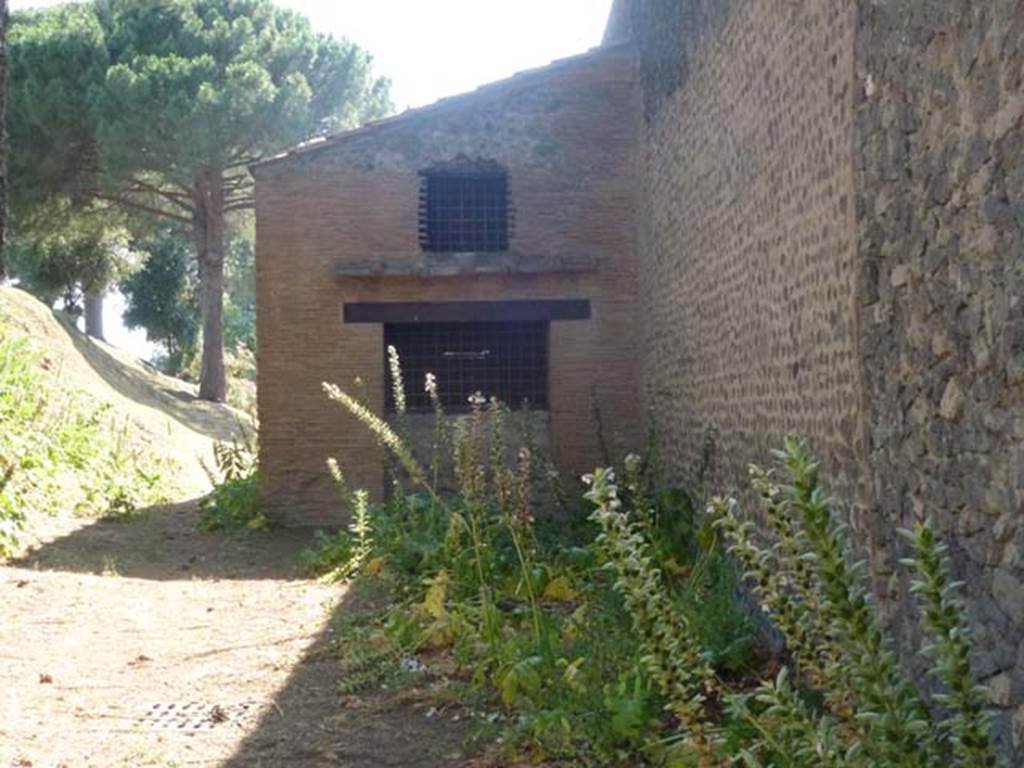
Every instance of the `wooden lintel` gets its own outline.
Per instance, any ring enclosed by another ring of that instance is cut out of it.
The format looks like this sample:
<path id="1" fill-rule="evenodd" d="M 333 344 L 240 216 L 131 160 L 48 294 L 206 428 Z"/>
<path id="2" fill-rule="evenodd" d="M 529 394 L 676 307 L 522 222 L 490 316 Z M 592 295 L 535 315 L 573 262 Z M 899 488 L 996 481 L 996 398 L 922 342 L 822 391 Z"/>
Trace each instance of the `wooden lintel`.
<path id="1" fill-rule="evenodd" d="M 585 320 L 591 317 L 590 300 L 571 299 L 565 300 L 456 301 L 442 302 L 345 302 L 343 309 L 344 323 L 390 323 L 560 321 Z"/>

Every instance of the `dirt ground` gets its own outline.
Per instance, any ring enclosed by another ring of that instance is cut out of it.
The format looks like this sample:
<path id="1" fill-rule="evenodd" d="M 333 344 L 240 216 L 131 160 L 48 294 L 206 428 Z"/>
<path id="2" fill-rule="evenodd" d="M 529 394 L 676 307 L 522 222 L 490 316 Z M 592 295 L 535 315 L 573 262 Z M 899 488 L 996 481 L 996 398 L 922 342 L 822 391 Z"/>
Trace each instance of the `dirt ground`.
<path id="1" fill-rule="evenodd" d="M 380 694 L 343 700 L 338 691 L 340 668 L 331 655 L 330 617 L 347 609 L 345 589 L 301 579 L 296 566 L 297 553 L 309 542 L 309 531 L 276 531 L 235 536 L 197 533 L 195 503 L 149 509 L 138 521 L 123 523 L 66 518 L 44 520 L 30 554 L 0 570 L 0 768 L 135 768 L 140 766 L 250 768 L 278 766 L 411 766 L 415 768 L 460 765 L 464 729 L 460 725 L 425 716 L 429 703 L 394 699 Z"/>

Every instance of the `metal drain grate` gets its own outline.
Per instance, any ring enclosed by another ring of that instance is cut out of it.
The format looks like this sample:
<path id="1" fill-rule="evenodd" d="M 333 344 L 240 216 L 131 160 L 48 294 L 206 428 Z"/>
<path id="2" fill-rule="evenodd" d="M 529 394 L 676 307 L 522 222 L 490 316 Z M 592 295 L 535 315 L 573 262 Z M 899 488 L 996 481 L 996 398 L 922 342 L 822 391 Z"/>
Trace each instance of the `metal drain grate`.
<path id="1" fill-rule="evenodd" d="M 229 724 L 239 725 L 254 718 L 258 712 L 258 705 L 254 701 L 228 705 L 197 703 L 186 703 L 154 704 L 136 721 L 140 725 L 155 730 L 186 732 L 205 732 Z"/>

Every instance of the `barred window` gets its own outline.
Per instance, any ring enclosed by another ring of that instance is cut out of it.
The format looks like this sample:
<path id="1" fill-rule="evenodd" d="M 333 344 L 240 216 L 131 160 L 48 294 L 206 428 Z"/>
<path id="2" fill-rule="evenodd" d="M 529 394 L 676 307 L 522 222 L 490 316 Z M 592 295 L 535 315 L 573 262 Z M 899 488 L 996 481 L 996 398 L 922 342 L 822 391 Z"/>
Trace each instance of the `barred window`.
<path id="1" fill-rule="evenodd" d="M 548 404 L 548 321 L 526 322 L 470 322 L 392 323 L 384 325 L 385 347 L 394 346 L 399 354 L 405 386 L 407 408 L 411 411 L 428 412 L 432 406 L 424 387 L 426 373 L 435 374 L 441 403 L 450 413 L 469 410 L 469 398 L 478 391 L 486 398 L 496 397 L 511 408 L 546 408 Z M 386 359 L 387 409 L 394 412 L 394 401 Z"/>
<path id="2" fill-rule="evenodd" d="M 438 253 L 473 252 L 496 252 L 509 250 L 509 202 L 507 173 L 499 164 L 488 162 L 471 162 L 461 159 L 423 172 L 420 209 L 420 241 L 423 251 Z"/>

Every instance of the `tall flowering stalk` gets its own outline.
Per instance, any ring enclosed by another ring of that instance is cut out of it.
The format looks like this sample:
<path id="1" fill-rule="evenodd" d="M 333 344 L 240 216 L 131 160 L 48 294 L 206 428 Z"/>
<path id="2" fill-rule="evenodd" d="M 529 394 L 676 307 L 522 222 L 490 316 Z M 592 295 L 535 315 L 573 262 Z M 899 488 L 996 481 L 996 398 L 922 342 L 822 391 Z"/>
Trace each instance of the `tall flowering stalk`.
<path id="1" fill-rule="evenodd" d="M 884 638 L 863 584 L 863 562 L 852 566 L 845 559 L 849 547 L 846 528 L 834 521 L 829 500 L 819 480 L 819 466 L 801 441 L 790 438 L 776 455 L 782 461 L 791 482 L 780 488 L 798 517 L 816 567 L 823 610 L 830 623 L 830 634 L 842 646 L 844 669 L 835 669 L 836 676 L 847 672 L 861 697 L 856 713 L 856 722 L 861 725 L 864 746 L 878 762 L 892 767 L 921 768 L 931 765 L 936 749 L 928 726 L 929 716 L 917 692 L 901 674 L 895 655 Z"/>
<path id="2" fill-rule="evenodd" d="M 989 732 L 986 689 L 977 685 L 970 671 L 970 646 L 964 607 L 958 595 L 959 584 L 949 579 L 945 547 L 937 541 L 933 526 L 926 522 L 903 534 L 910 541 L 913 556 L 901 561 L 918 572 L 912 590 L 922 608 L 924 625 L 935 640 L 923 650 L 934 660 L 929 672 L 943 683 L 945 690 L 927 704 L 899 666 L 882 633 L 863 582 L 862 564 L 849 564 L 850 545 L 845 527 L 834 521 L 831 504 L 820 483 L 818 465 L 802 443 L 790 438 L 776 455 L 780 463 L 778 473 L 752 469 L 754 488 L 758 491 L 774 542 L 766 547 L 757 541 L 755 524 L 740 520 L 735 500 L 714 499 L 711 509 L 730 544 L 730 550 L 743 564 L 764 607 L 787 638 L 800 679 L 810 683 L 824 695 L 821 710 L 809 710 L 791 694 L 790 684 L 763 685 L 754 698 L 761 710 L 750 708 L 751 696 L 728 697 L 733 710 L 761 734 L 757 743 L 773 755 L 784 754 L 783 764 L 798 766 L 836 765 L 877 768 L 992 768 L 999 765 Z M 930 712 L 931 703 L 939 705 L 939 718 Z"/>
<path id="3" fill-rule="evenodd" d="M 598 540 L 606 549 L 617 575 L 616 588 L 621 593 L 645 652 L 643 660 L 669 702 L 668 707 L 683 727 L 692 745 L 701 756 L 701 765 L 713 765 L 712 756 L 715 738 L 705 710 L 708 695 L 715 688 L 715 674 L 703 654 L 685 616 L 676 610 L 650 553 L 650 546 L 638 527 L 623 510 L 612 469 L 599 469 L 585 479 L 591 487 L 585 496 L 597 506 L 591 517 L 602 528 Z"/>
<path id="4" fill-rule="evenodd" d="M 407 408 L 404 383 L 399 354 L 397 350 L 392 344 L 387 347 L 387 352 L 393 397 L 396 413 L 403 417 L 407 412 Z"/>
<path id="5" fill-rule="evenodd" d="M 394 421 L 397 434 L 406 445 L 411 444 L 408 424 L 406 395 L 399 354 L 396 347 L 390 344 L 387 348 L 388 367 L 394 410 Z M 401 472 L 395 470 L 392 474 L 392 481 L 398 494 L 404 493 L 403 488 L 404 483 Z"/>
<path id="6" fill-rule="evenodd" d="M 333 384 L 323 383 L 323 389 L 329 398 L 342 406 L 373 433 L 379 443 L 395 457 L 412 482 L 436 496 L 426 478 L 426 474 L 404 442 L 394 430 L 381 418 L 360 402 Z"/>
<path id="7" fill-rule="evenodd" d="M 829 631 L 827 615 L 822 606 L 813 559 L 807 555 L 811 548 L 794 516 L 793 506 L 782 494 L 774 473 L 752 466 L 750 472 L 752 486 L 759 496 L 764 518 L 773 537 L 769 543 L 763 543 L 758 533 L 762 527 L 749 520 L 741 521 L 735 499 L 714 498 L 708 507 L 715 525 L 723 531 L 729 544 L 727 549 L 741 564 L 763 611 L 774 621 L 785 637 L 799 679 L 822 691 L 835 711 L 849 719 L 853 713 L 848 700 L 849 685 L 836 685 L 836 675 L 846 675 L 846 667 L 838 663 L 842 652 Z"/>
<path id="8" fill-rule="evenodd" d="M 433 487 L 438 489 L 443 461 L 443 457 L 450 444 L 450 428 L 445 410 L 441 400 L 435 375 L 429 372 L 425 374 L 424 389 L 430 401 L 434 414 L 434 432 L 432 444 L 431 472 L 433 480 Z"/>
<path id="9" fill-rule="evenodd" d="M 491 636 L 492 644 L 497 640 L 493 636 L 494 610 L 483 562 L 484 543 L 482 539 L 478 520 L 485 490 L 483 469 L 479 463 L 479 436 L 483 398 L 477 395 L 472 398 L 473 418 L 460 431 L 455 442 L 456 471 L 467 507 L 467 518 L 462 518 L 445 501 L 400 436 L 381 418 L 360 402 L 333 384 L 323 383 L 323 389 L 329 398 L 343 407 L 374 434 L 379 443 L 395 457 L 413 484 L 428 493 L 432 499 L 447 515 L 452 523 L 461 525 L 469 532 L 473 549 L 485 626 Z"/>
<path id="10" fill-rule="evenodd" d="M 936 661 L 930 672 L 945 685 L 946 693 L 936 694 L 936 700 L 950 713 L 943 724 L 950 736 L 955 754 L 964 768 L 992 768 L 998 764 L 990 737 L 988 716 L 986 709 L 990 694 L 987 689 L 976 684 L 970 668 L 970 634 L 965 622 L 965 608 L 959 596 L 959 583 L 950 580 L 946 560 L 947 547 L 938 541 L 931 521 L 918 524 L 912 531 L 901 532 L 911 544 L 913 557 L 902 561 L 914 567 L 918 575 L 911 588 L 922 603 L 924 624 L 935 640 L 923 650 Z"/>

